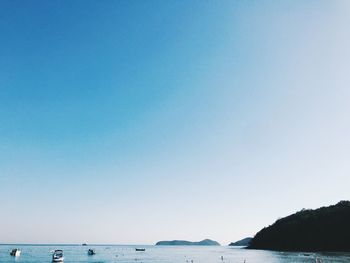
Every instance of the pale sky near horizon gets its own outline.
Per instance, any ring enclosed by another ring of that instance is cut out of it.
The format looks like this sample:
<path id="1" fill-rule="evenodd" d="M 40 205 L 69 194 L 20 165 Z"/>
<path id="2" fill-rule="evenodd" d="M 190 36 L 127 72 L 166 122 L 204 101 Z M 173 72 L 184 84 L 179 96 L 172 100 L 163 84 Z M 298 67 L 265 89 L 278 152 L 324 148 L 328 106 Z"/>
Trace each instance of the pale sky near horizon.
<path id="1" fill-rule="evenodd" d="M 350 170 L 350 47 L 350 2 L 346 1 L 103 1 L 4 1 L 0 2 L 0 198 L 1 205 L 0 243 L 83 243 L 152 244 L 159 240 L 185 239 L 190 240 L 213 239 L 225 244 L 254 234 L 277 219 L 304 208 L 314 208 L 334 204 L 341 200 L 349 200 Z"/>

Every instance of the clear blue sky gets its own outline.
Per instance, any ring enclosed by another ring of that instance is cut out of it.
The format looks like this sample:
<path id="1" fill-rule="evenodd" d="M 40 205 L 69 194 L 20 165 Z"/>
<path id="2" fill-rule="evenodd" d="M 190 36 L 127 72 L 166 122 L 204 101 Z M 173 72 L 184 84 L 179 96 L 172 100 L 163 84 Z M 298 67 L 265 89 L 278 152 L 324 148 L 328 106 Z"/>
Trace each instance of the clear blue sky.
<path id="1" fill-rule="evenodd" d="M 151 244 L 162 239 L 181 239 L 198 240 L 209 237 L 224 244 L 253 234 L 278 218 L 303 208 L 314 208 L 335 203 L 342 199 L 349 199 L 350 115 L 350 29 L 350 6 L 348 1 L 84 1 L 4 1 L 0 3 L 0 189 L 1 210 L 0 243 L 136 243 Z"/>

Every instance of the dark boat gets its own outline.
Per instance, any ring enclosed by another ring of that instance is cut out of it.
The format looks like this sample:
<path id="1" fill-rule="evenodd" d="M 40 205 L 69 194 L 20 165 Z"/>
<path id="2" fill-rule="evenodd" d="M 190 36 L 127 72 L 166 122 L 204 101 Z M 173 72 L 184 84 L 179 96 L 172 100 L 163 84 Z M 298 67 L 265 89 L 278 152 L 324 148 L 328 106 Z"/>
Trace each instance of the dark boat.
<path id="1" fill-rule="evenodd" d="M 92 255 L 96 254 L 95 250 L 92 249 L 88 249 L 88 255 Z"/>
<path id="2" fill-rule="evenodd" d="M 87 246 L 87 244 L 85 243 L 83 243 L 82 246 Z"/>
<path id="3" fill-rule="evenodd" d="M 145 248 L 135 248 L 135 251 L 145 251 Z"/>

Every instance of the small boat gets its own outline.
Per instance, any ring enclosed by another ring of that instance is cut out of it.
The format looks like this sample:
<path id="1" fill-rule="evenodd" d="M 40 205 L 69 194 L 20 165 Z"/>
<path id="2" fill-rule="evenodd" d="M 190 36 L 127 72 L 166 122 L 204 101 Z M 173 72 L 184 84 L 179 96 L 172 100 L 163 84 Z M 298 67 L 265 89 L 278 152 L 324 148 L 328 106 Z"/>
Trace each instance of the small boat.
<path id="1" fill-rule="evenodd" d="M 85 243 L 83 243 L 82 246 L 87 246 L 87 244 Z"/>
<path id="2" fill-rule="evenodd" d="M 135 248 L 135 251 L 145 251 L 145 248 Z"/>
<path id="3" fill-rule="evenodd" d="M 11 256 L 15 256 L 16 257 L 20 256 L 21 252 L 19 249 L 12 249 L 12 251 L 10 253 Z"/>
<path id="4" fill-rule="evenodd" d="M 96 254 L 95 250 L 92 249 L 88 249 L 88 255 L 92 255 Z"/>
<path id="5" fill-rule="evenodd" d="M 62 262 L 64 261 L 63 252 L 62 250 L 54 250 L 52 257 L 52 262 Z"/>

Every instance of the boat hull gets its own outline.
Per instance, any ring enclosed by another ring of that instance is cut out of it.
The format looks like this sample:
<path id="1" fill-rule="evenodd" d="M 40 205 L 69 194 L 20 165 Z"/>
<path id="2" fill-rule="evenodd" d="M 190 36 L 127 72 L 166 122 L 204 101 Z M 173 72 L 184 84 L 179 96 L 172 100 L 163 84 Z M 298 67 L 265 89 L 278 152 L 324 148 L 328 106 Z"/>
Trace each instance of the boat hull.
<path id="1" fill-rule="evenodd" d="M 53 259 L 52 262 L 63 262 L 64 260 L 64 258 L 55 258 L 57 259 Z"/>
<path id="2" fill-rule="evenodd" d="M 20 256 L 21 252 L 22 251 L 18 250 L 16 251 L 12 251 L 10 254 L 11 256 L 18 257 Z"/>

